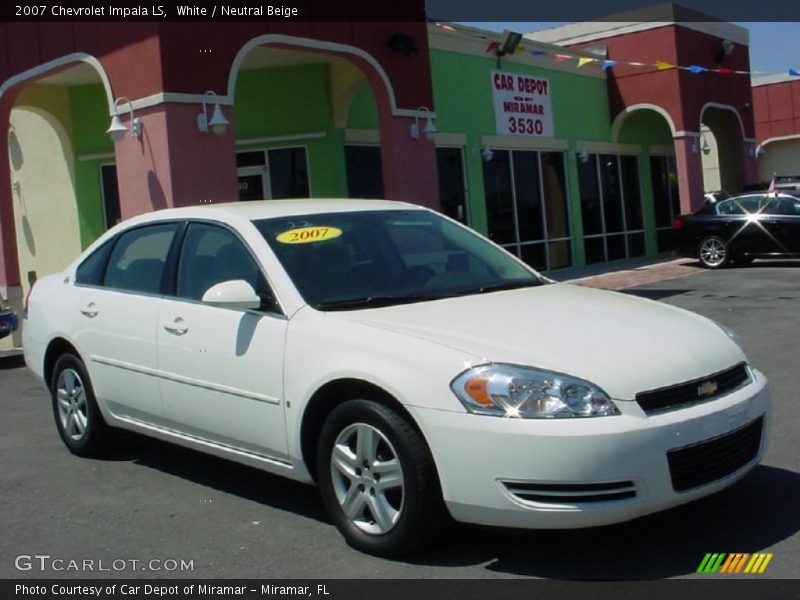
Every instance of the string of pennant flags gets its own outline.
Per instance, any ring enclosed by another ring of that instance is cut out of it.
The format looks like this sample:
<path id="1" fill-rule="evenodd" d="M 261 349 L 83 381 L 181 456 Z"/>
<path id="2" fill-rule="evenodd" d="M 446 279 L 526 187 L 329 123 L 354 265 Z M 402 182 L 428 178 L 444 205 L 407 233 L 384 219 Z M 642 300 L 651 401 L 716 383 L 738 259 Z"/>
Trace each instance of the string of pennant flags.
<path id="1" fill-rule="evenodd" d="M 653 62 L 614 60 L 571 54 L 567 52 L 552 52 L 540 49 L 523 48 L 521 44 L 515 51 L 516 54 L 525 53 L 535 57 L 549 56 L 557 63 L 563 63 L 576 60 L 578 69 L 591 64 L 598 64 L 603 70 L 607 71 L 620 65 L 636 67 L 653 68 L 662 71 L 674 69 L 687 71 L 693 74 L 710 73 L 716 73 L 722 75 L 764 75 L 769 73 L 764 71 L 752 70 L 739 70 L 720 66 L 711 68 L 699 65 L 676 65 L 663 60 L 657 60 Z M 500 42 L 493 39 L 489 36 L 459 29 L 445 23 L 434 23 L 436 27 L 444 31 L 456 32 L 471 38 L 487 41 L 486 53 L 494 52 L 500 49 Z M 794 77 L 800 77 L 800 71 L 789 67 L 787 74 Z"/>

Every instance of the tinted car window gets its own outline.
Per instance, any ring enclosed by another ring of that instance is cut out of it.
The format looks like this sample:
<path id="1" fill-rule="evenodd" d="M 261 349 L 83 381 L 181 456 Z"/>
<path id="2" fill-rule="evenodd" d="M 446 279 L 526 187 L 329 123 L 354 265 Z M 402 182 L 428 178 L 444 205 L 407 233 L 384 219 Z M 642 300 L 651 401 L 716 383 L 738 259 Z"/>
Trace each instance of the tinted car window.
<path id="1" fill-rule="evenodd" d="M 767 214 L 791 216 L 800 216 L 800 199 L 785 197 L 771 198 L 764 208 L 763 213 Z"/>
<path id="2" fill-rule="evenodd" d="M 718 214 L 725 215 L 734 215 L 753 214 L 759 212 L 764 197 L 759 194 L 754 196 L 736 197 L 720 202 L 717 207 Z"/>
<path id="3" fill-rule="evenodd" d="M 226 228 L 204 223 L 191 223 L 188 228 L 184 240 L 178 265 L 176 295 L 181 298 L 200 301 L 208 289 L 221 282 L 233 280 L 246 280 L 262 299 L 264 310 L 277 310 L 277 304 L 259 267 L 252 255 L 238 237 Z"/>
<path id="4" fill-rule="evenodd" d="M 105 276 L 104 285 L 113 289 L 155 294 L 159 293 L 166 260 L 177 226 L 174 222 L 137 228 L 121 234 L 111 253 Z"/>
<path id="5" fill-rule="evenodd" d="M 113 246 L 113 240 L 107 242 L 90 254 L 77 268 L 76 272 L 75 283 L 83 285 L 102 285 L 109 254 Z"/>

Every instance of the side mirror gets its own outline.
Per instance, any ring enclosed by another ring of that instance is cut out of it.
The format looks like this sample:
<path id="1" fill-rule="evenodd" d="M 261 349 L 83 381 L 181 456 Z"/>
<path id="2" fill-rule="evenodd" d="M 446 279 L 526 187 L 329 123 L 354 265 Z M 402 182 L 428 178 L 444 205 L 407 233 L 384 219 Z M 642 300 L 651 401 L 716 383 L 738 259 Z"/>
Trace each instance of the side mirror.
<path id="1" fill-rule="evenodd" d="M 258 309 L 261 305 L 261 300 L 256 293 L 252 286 L 247 282 L 243 280 L 231 280 L 219 283 L 213 286 L 206 291 L 202 298 L 202 302 L 209 305 L 223 308 L 238 309 Z"/>

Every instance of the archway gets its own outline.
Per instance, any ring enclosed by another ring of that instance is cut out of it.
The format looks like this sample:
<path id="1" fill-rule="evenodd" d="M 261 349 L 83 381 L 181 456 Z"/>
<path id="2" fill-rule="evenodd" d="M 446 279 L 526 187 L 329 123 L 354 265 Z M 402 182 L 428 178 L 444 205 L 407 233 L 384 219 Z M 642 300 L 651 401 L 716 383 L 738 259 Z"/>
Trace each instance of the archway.
<path id="1" fill-rule="evenodd" d="M 302 186 L 294 187 L 311 196 L 348 196 L 353 188 L 348 180 L 345 137 L 351 105 L 359 90 L 368 85 L 377 109 L 378 131 L 372 143 L 380 158 L 370 163 L 380 171 L 372 175 L 384 184 L 378 187 L 381 197 L 409 200 L 432 206 L 438 206 L 434 146 L 430 141 L 412 139 L 409 133 L 410 117 L 417 115 L 417 111 L 398 107 L 391 81 L 379 62 L 362 49 L 343 44 L 284 35 L 270 34 L 251 39 L 237 54 L 229 74 L 228 101 L 234 104 L 234 118 L 241 197 L 256 197 L 259 187 L 267 198 L 284 197 L 275 193 L 274 169 L 269 164 L 275 160 L 287 162 L 289 158 L 277 156 L 278 150 L 292 151 L 293 180 L 308 178 L 307 190 Z M 298 173 L 296 166 L 304 164 L 308 174 Z"/>
<path id="2" fill-rule="evenodd" d="M 663 108 L 654 105 L 636 105 L 629 108 L 617 117 L 612 125 L 612 134 L 615 140 L 620 143 L 641 145 L 642 151 L 639 168 L 646 237 L 658 252 L 670 251 L 672 247 L 671 229 L 676 216 L 681 212 L 678 185 L 678 170 L 674 146 L 675 125 L 671 117 Z"/>
<path id="3" fill-rule="evenodd" d="M 8 252 L 4 262 L 7 293 L 12 307 L 21 312 L 22 299 L 36 279 L 64 268 L 111 223 L 106 223 L 100 167 L 108 165 L 113 169 L 113 144 L 106 134 L 110 102 L 110 84 L 94 58 L 70 55 L 8 80 L 2 89 L 4 122 L 7 132 L 8 169 L 6 173 L 8 190 L 0 209 L 0 219 L 14 226 L 4 228 L 4 249 L 13 244 L 15 252 Z"/>
<path id="4" fill-rule="evenodd" d="M 732 194 L 739 194 L 745 185 L 745 175 L 742 167 L 745 133 L 743 123 L 739 114 L 733 107 L 714 103 L 707 103 L 701 110 L 698 146 L 703 166 L 703 186 L 706 193 L 722 190 Z"/>

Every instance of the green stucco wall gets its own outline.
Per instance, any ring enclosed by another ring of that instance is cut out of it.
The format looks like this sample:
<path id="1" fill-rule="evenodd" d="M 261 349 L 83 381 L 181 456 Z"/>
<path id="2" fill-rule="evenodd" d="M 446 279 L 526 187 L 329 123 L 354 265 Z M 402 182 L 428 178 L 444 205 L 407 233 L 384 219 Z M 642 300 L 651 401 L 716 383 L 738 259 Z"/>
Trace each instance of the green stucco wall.
<path id="1" fill-rule="evenodd" d="M 85 248 L 106 230 L 101 187 L 100 165 L 115 162 L 113 144 L 106 132 L 110 122 L 107 99 L 104 88 L 99 83 L 91 85 L 77 85 L 69 88 L 69 99 L 73 133 L 72 142 L 76 157 L 75 170 L 75 181 L 80 229 L 81 244 Z M 96 155 L 112 155 L 101 158 Z"/>
<path id="2" fill-rule="evenodd" d="M 237 150 L 252 150 L 291 146 L 305 146 L 307 150 L 311 195 L 317 197 L 346 196 L 346 182 L 342 130 L 334 128 L 330 98 L 329 68 L 327 64 L 311 64 L 307 65 L 244 70 L 239 73 L 236 85 L 233 123 L 237 140 L 250 140 L 258 138 L 309 133 L 326 133 L 324 138 L 289 141 L 263 142 L 237 146 Z"/>

